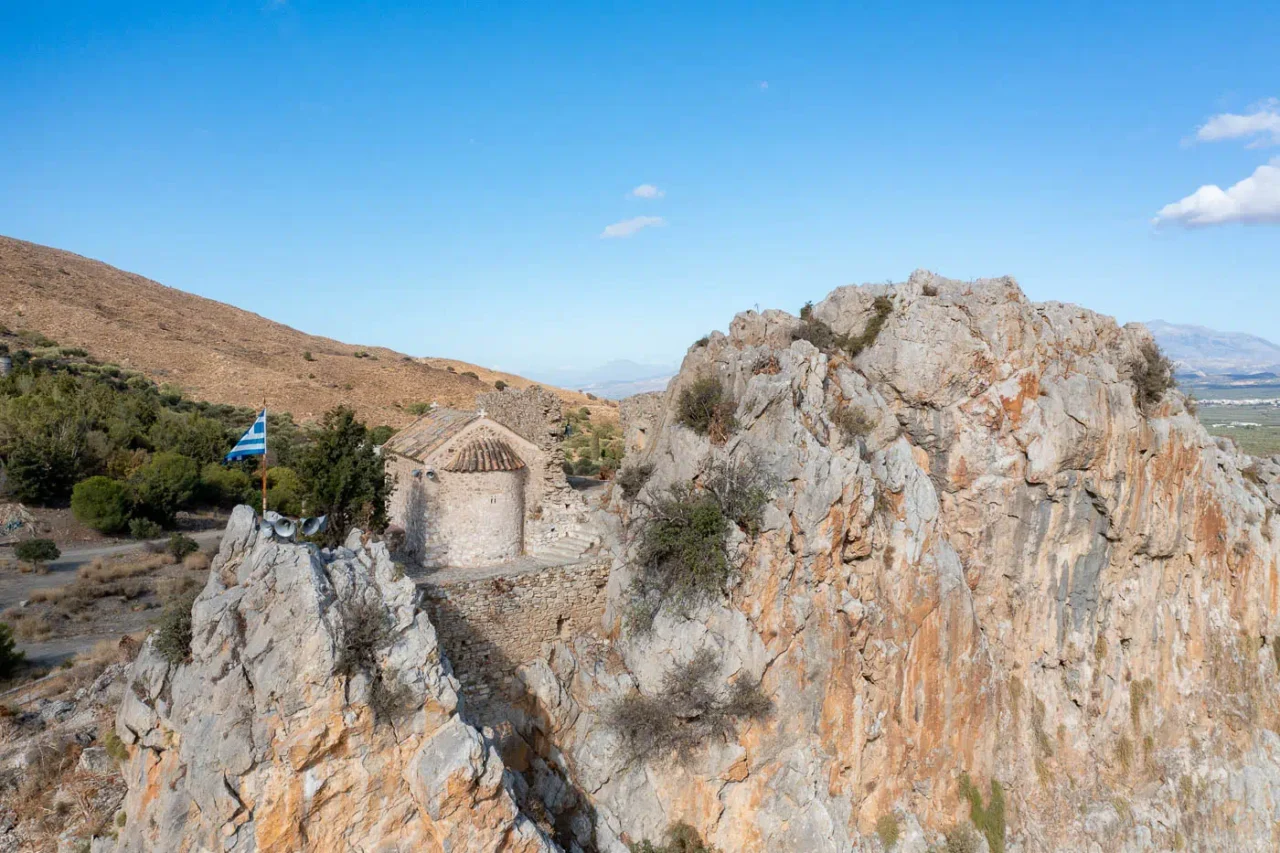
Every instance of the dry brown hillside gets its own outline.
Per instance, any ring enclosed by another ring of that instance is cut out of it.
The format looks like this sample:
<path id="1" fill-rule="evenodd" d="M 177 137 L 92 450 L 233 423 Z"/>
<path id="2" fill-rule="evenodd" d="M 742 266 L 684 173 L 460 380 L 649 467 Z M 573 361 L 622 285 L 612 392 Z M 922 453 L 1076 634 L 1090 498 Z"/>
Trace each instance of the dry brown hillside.
<path id="1" fill-rule="evenodd" d="M 494 377 L 519 388 L 534 383 L 460 362 L 447 362 L 457 372 L 380 347 L 352 345 L 305 333 L 244 310 L 169 287 L 73 253 L 0 236 L 0 321 L 14 328 L 37 331 L 65 346 L 83 347 L 99 359 L 142 371 L 157 382 L 178 385 L 196 399 L 247 406 L 260 405 L 264 393 L 273 409 L 291 412 L 298 421 L 314 419 L 337 404 L 349 404 L 371 422 L 401 426 L 413 419 L 407 408 L 416 402 L 435 402 L 450 407 L 471 408 L 476 394 L 492 390 Z M 575 392 L 556 389 L 567 405 L 601 407 L 601 414 L 614 411 Z M 489 382 L 460 375 L 470 369 Z"/>

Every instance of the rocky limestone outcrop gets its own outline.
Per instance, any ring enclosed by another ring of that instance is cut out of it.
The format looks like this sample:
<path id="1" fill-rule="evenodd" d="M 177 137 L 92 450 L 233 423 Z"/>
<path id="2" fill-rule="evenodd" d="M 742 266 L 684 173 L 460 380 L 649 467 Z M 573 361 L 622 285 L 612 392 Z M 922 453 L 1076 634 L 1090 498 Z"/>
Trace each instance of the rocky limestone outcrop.
<path id="1" fill-rule="evenodd" d="M 131 749 L 122 850 L 558 850 L 539 827 L 553 827 L 564 848 L 619 853 L 683 820 L 724 851 L 912 851 L 944 848 L 943 832 L 976 823 L 983 833 L 945 848 L 1023 851 L 1275 850 L 1280 840 L 1280 460 L 1255 460 L 1208 436 L 1175 390 L 1143 400 L 1138 388 L 1150 335 L 1071 305 L 1029 302 L 1011 279 L 959 283 L 920 272 L 901 285 L 840 288 L 811 310 L 833 339 L 865 343 L 856 354 L 796 338 L 802 320 L 780 311 L 747 312 L 693 348 L 659 405 L 645 409 L 645 443 L 630 463 L 653 467 L 635 500 L 614 493 L 603 536 L 614 552 L 603 636 L 561 637 L 517 669 L 525 690 L 492 736 L 473 727 L 431 626 L 381 545 L 363 545 L 358 534 L 330 554 L 258 539 L 249 510 L 238 510 L 194 613 L 190 661 L 173 667 L 149 640 L 135 666 L 116 729 Z M 755 470 L 771 487 L 758 532 L 734 529 L 729 544 L 739 568 L 721 597 L 686 613 L 664 611 L 644 633 L 627 618 L 645 505 L 671 486 L 702 484 L 725 466 Z M 631 756 L 607 718 L 621 696 L 662 696 L 666 672 L 711 650 L 719 684 L 758 684 L 772 707 L 669 758 Z M 733 428 L 702 436 L 679 424 L 680 393 L 705 377 L 715 377 L 734 402 Z M 373 611 L 385 615 L 386 632 L 354 666 L 349 650 Z M 878 337 L 864 336 L 880 298 L 892 304 Z"/>
<path id="2" fill-rule="evenodd" d="M 161 654 L 153 633 L 135 662 L 115 728 L 128 747 L 126 821 L 114 850 L 123 851 L 546 851 L 559 850 L 517 806 L 520 780 L 508 772 L 490 740 L 464 720 L 458 686 L 438 645 L 435 630 L 416 604 L 416 587 L 395 567 L 382 543 L 365 544 L 355 530 L 342 547 L 327 551 L 259 536 L 253 512 L 243 505 L 234 512 L 207 584 L 194 603 L 189 660 L 174 666 Z"/>
<path id="3" fill-rule="evenodd" d="M 722 601 L 684 617 L 664 612 L 646 635 L 632 630 L 625 619 L 640 503 L 618 502 L 618 553 L 610 581 L 609 642 L 567 639 L 521 669 L 530 699 L 513 717 L 527 740 L 563 767 L 591 804 L 596 848 L 617 853 L 639 838 L 658 839 L 670 821 L 685 820 L 723 850 L 878 851 L 877 826 L 899 828 L 898 849 L 923 851 L 950 827 L 971 822 L 962 773 L 989 804 L 992 779 L 1003 785 L 1008 850 L 1280 849 L 1280 565 L 1280 461 L 1253 460 L 1207 435 L 1176 391 L 1140 406 L 1134 380 L 1149 334 L 1071 305 L 1029 302 L 1011 279 L 959 283 L 921 272 L 902 285 L 841 288 L 811 310 L 838 335 L 860 335 L 873 315 L 876 296 L 891 299 L 893 310 L 876 340 L 854 357 L 795 339 L 800 320 L 781 311 L 747 312 L 690 351 L 655 416 L 641 461 L 655 466 L 640 501 L 676 483 L 703 482 L 714 463 L 751 465 L 775 482 L 760 535 L 733 534 L 741 570 Z M 632 688 L 656 696 L 667 667 L 714 649 L 722 680 L 760 682 L 774 713 L 675 761 L 628 762 L 604 712 Z M 736 403 L 736 430 L 719 446 L 677 423 L 680 391 L 706 375 L 718 378 Z M 833 415 L 844 408 L 864 413 L 870 429 L 842 432 Z"/>

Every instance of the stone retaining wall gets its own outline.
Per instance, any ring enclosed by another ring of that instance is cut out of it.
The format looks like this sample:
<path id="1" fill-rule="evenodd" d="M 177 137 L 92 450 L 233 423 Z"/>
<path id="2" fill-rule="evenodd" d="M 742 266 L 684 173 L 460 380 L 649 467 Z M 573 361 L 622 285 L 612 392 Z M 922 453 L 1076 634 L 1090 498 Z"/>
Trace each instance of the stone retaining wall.
<path id="1" fill-rule="evenodd" d="M 471 709 L 484 724 L 493 699 L 509 704 L 519 699 L 520 685 L 514 676 L 517 666 L 542 654 L 542 644 L 555 639 L 600 632 L 610 564 L 606 559 L 572 565 L 525 571 L 518 574 L 435 584 L 423 581 L 425 605 Z"/>

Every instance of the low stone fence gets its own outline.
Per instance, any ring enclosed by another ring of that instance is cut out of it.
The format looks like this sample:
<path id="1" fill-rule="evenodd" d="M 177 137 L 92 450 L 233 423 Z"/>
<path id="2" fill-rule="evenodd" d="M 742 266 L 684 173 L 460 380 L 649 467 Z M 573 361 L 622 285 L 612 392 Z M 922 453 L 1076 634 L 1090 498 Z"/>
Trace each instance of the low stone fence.
<path id="1" fill-rule="evenodd" d="M 519 665 L 542 654 L 543 644 L 558 638 L 600 633 L 610 561 L 599 559 L 572 565 L 531 569 L 477 579 L 453 578 L 444 582 L 421 581 L 425 606 L 469 704 L 481 722 L 488 722 L 486 711 L 492 701 L 514 702 L 522 691 L 514 672 Z"/>

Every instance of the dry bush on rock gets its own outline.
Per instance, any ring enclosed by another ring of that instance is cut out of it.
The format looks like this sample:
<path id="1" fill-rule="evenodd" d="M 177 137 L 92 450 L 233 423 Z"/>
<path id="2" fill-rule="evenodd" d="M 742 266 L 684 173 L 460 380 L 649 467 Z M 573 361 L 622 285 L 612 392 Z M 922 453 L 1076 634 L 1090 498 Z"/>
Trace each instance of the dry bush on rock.
<path id="1" fill-rule="evenodd" d="M 179 665 L 185 663 L 190 657 L 192 634 L 192 609 L 198 590 L 191 590 L 168 602 L 165 607 L 156 631 L 155 648 L 170 664 Z"/>
<path id="2" fill-rule="evenodd" d="M 840 430 L 846 442 L 851 443 L 860 438 L 865 438 L 873 431 L 875 424 L 863 408 L 856 406 L 849 406 L 835 409 L 830 416 L 831 423 Z"/>
<path id="3" fill-rule="evenodd" d="M 616 474 L 615 481 L 621 490 L 624 499 L 631 500 L 638 494 L 652 473 L 654 465 L 647 463 L 625 466 Z"/>
<path id="4" fill-rule="evenodd" d="M 682 390 L 677 402 L 679 423 L 700 435 L 709 436 L 714 444 L 722 444 L 736 428 L 736 404 L 728 394 L 719 380 L 714 377 L 704 377 L 696 380 Z"/>
<path id="5" fill-rule="evenodd" d="M 636 631 L 646 632 L 659 612 L 667 608 L 685 615 L 700 604 L 720 596 L 737 567 L 729 546 L 729 537 L 735 525 L 752 537 L 760 531 L 764 509 L 775 484 L 754 460 L 715 462 L 706 476 L 706 488 L 698 489 L 689 484 L 676 485 L 642 503 L 647 513 L 635 519 L 633 528 L 639 544 L 634 575 L 629 592 L 630 604 L 629 623 Z"/>
<path id="6" fill-rule="evenodd" d="M 1129 365 L 1137 402 L 1143 412 L 1148 413 L 1162 400 L 1166 392 L 1176 386 L 1172 363 L 1153 341 L 1145 341 L 1140 348 L 1140 356 L 1132 361 Z"/>
<path id="7" fill-rule="evenodd" d="M 758 686 L 741 680 L 726 688 L 712 682 L 719 668 L 713 652 L 704 648 L 685 664 L 674 666 L 666 672 L 659 694 L 650 697 L 636 691 L 615 701 L 606 712 L 607 723 L 621 738 L 630 761 L 673 757 L 681 761 L 692 758 L 692 751 L 713 737 L 733 735 L 739 721 L 760 720 L 771 712 L 772 704 Z"/>
<path id="8" fill-rule="evenodd" d="M 823 352 L 842 350 L 851 357 L 855 357 L 874 344 L 893 311 L 893 302 L 888 296 L 878 296 L 873 301 L 872 308 L 873 314 L 860 334 L 838 334 L 826 323 L 813 316 L 811 302 L 802 307 L 800 314 L 801 324 L 794 335 L 794 339 L 807 341 Z"/>
<path id="9" fill-rule="evenodd" d="M 720 853 L 719 849 L 705 843 L 698 832 L 690 825 L 681 820 L 668 826 L 665 835 L 666 844 L 656 845 L 646 839 L 628 846 L 632 853 Z"/>
<path id="10" fill-rule="evenodd" d="M 183 560 L 183 564 L 184 568 L 194 571 L 207 571 L 210 567 L 210 558 L 205 554 L 201 552 L 198 552 L 187 555 Z"/>

